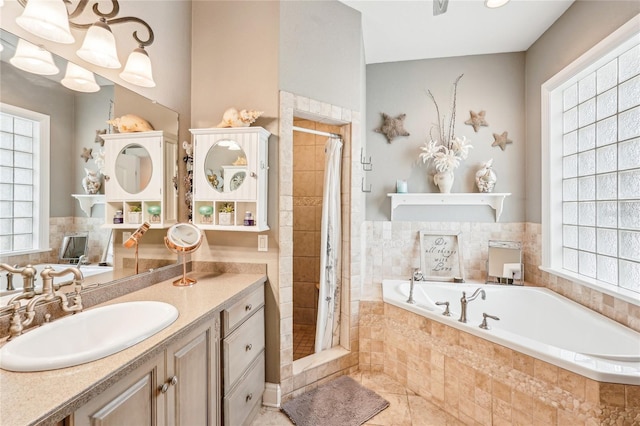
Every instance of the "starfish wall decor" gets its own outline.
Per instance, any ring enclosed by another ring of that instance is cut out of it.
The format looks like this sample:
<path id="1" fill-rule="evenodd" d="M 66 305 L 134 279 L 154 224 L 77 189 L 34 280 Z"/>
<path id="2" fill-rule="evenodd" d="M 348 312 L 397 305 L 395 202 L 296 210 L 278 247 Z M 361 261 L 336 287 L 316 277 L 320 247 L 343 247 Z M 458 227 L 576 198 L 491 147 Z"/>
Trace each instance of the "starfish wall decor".
<path id="1" fill-rule="evenodd" d="M 84 159 L 85 163 L 89 161 L 88 160 L 93 158 L 92 155 L 92 148 L 83 148 L 83 153 L 79 156 Z"/>
<path id="2" fill-rule="evenodd" d="M 479 131 L 479 127 L 484 126 L 489 126 L 485 118 L 486 113 L 484 110 L 477 113 L 473 111 L 470 111 L 470 119 L 464 122 L 467 125 L 471 125 L 476 133 Z"/>
<path id="3" fill-rule="evenodd" d="M 506 131 L 501 134 L 500 135 L 495 133 L 493 133 L 494 141 L 491 146 L 494 147 L 499 146 L 503 151 L 506 149 L 506 145 L 508 144 L 512 144 L 513 142 L 512 140 L 508 139 L 508 132 Z"/>
<path id="4" fill-rule="evenodd" d="M 374 131 L 385 135 L 389 144 L 394 139 L 399 136 L 407 136 L 411 135 L 404 129 L 404 121 L 406 117 L 406 114 L 401 114 L 394 118 L 382 112 L 383 123 L 380 128 L 375 129 Z"/>

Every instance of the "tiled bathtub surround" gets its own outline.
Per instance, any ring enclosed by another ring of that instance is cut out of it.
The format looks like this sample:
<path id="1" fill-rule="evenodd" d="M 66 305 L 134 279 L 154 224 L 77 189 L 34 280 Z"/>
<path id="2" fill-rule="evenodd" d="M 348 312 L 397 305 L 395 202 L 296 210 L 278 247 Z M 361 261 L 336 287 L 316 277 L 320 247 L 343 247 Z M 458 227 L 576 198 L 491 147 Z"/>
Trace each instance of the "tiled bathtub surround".
<path id="1" fill-rule="evenodd" d="M 104 223 L 104 218 L 68 217 L 52 217 L 49 221 L 50 226 L 49 241 L 49 246 L 53 250 L 44 252 L 26 255 L 12 256 L 4 256 L 0 257 L 0 263 L 18 264 L 22 266 L 28 264 L 58 263 L 59 251 L 65 234 L 80 232 L 89 232 L 89 238 L 88 253 L 90 262 L 95 263 L 99 262 L 108 239 L 110 229 L 101 227 Z"/>
<path id="2" fill-rule="evenodd" d="M 597 382 L 560 368 L 388 304 L 373 301 L 360 303 L 360 370 L 365 371 L 381 371 L 467 424 L 498 425 L 504 424 L 595 425 L 638 424 L 640 420 L 640 386 L 622 385 Z"/>
<path id="3" fill-rule="evenodd" d="M 365 263 L 363 271 L 362 300 L 382 301 L 381 284 L 383 279 L 409 279 L 412 268 L 420 266 L 418 231 L 423 230 L 438 232 L 461 232 L 466 279 L 484 280 L 486 275 L 486 263 L 489 240 L 523 241 L 523 252 L 526 285 L 532 285 L 546 287 L 560 294 L 635 330 L 640 332 L 640 307 L 571 281 L 546 273 L 538 268 L 542 261 L 542 231 L 540 223 L 481 223 L 459 222 L 416 222 L 366 221 L 363 226 L 363 237 L 366 242 Z"/>

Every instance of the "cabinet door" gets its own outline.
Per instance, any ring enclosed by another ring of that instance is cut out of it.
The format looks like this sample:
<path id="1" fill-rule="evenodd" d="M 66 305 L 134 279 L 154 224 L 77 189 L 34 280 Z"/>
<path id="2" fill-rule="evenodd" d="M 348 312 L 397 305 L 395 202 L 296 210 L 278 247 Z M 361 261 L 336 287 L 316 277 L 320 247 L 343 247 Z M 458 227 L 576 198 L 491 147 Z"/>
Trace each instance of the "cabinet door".
<path id="1" fill-rule="evenodd" d="M 141 426 L 164 425 L 164 398 L 160 396 L 159 384 L 164 382 L 164 352 L 144 364 L 83 406 L 74 413 L 74 426 Z"/>
<path id="2" fill-rule="evenodd" d="M 219 423 L 218 401 L 219 389 L 218 371 L 219 333 L 219 316 L 207 322 L 167 348 L 167 382 L 170 386 L 167 394 L 168 400 L 167 425 L 215 425 Z"/>
<path id="3" fill-rule="evenodd" d="M 234 133 L 201 134 L 195 136 L 194 161 L 194 197 L 198 200 L 255 201 L 257 197 L 258 161 L 258 134 L 256 130 L 252 132 Z"/>

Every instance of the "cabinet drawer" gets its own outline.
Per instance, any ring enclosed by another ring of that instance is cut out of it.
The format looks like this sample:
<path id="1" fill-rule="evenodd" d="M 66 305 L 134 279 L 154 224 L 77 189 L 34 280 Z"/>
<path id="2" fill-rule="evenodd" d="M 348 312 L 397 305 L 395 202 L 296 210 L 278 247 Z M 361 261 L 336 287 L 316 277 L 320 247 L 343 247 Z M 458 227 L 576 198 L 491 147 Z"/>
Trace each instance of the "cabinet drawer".
<path id="1" fill-rule="evenodd" d="M 223 356 L 225 361 L 224 368 L 224 384 L 223 393 L 226 394 L 231 390 L 238 379 L 257 356 L 263 351 L 265 344 L 264 317 L 264 309 L 261 308 L 223 341 Z"/>
<path id="2" fill-rule="evenodd" d="M 245 376 L 241 380 L 239 384 L 233 391 L 233 392 L 224 398 L 224 424 L 228 426 L 236 426 L 243 425 L 256 406 L 261 404 L 263 394 L 265 387 L 265 368 L 264 353 L 261 353 Z"/>
<path id="3" fill-rule="evenodd" d="M 225 336 L 252 314 L 264 305 L 264 286 L 260 286 L 258 289 L 247 295 L 230 307 L 223 311 L 223 332 Z"/>

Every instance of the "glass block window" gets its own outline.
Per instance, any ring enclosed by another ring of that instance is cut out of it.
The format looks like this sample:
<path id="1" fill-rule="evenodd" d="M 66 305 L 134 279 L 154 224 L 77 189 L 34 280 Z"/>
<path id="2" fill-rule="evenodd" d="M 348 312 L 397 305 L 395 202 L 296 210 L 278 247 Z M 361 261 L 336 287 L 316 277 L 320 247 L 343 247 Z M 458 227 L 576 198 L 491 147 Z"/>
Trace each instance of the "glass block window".
<path id="1" fill-rule="evenodd" d="M 562 134 L 561 140 L 562 172 L 561 198 L 562 234 L 562 269 L 599 282 L 609 284 L 640 293 L 640 46 L 637 42 L 603 64 L 599 63 L 581 73 L 578 77 L 562 86 L 561 106 Z"/>
<path id="2" fill-rule="evenodd" d="M 0 115 L 0 253 L 4 255 L 24 253 L 40 249 L 39 245 L 43 242 L 40 233 L 40 224 L 44 221 L 48 221 L 41 210 L 39 193 L 41 163 L 40 146 L 41 142 L 40 121 L 27 117 L 6 112 L 4 105 Z M 43 213 L 48 216 L 48 205 Z M 43 240 L 48 243 L 48 237 Z"/>

